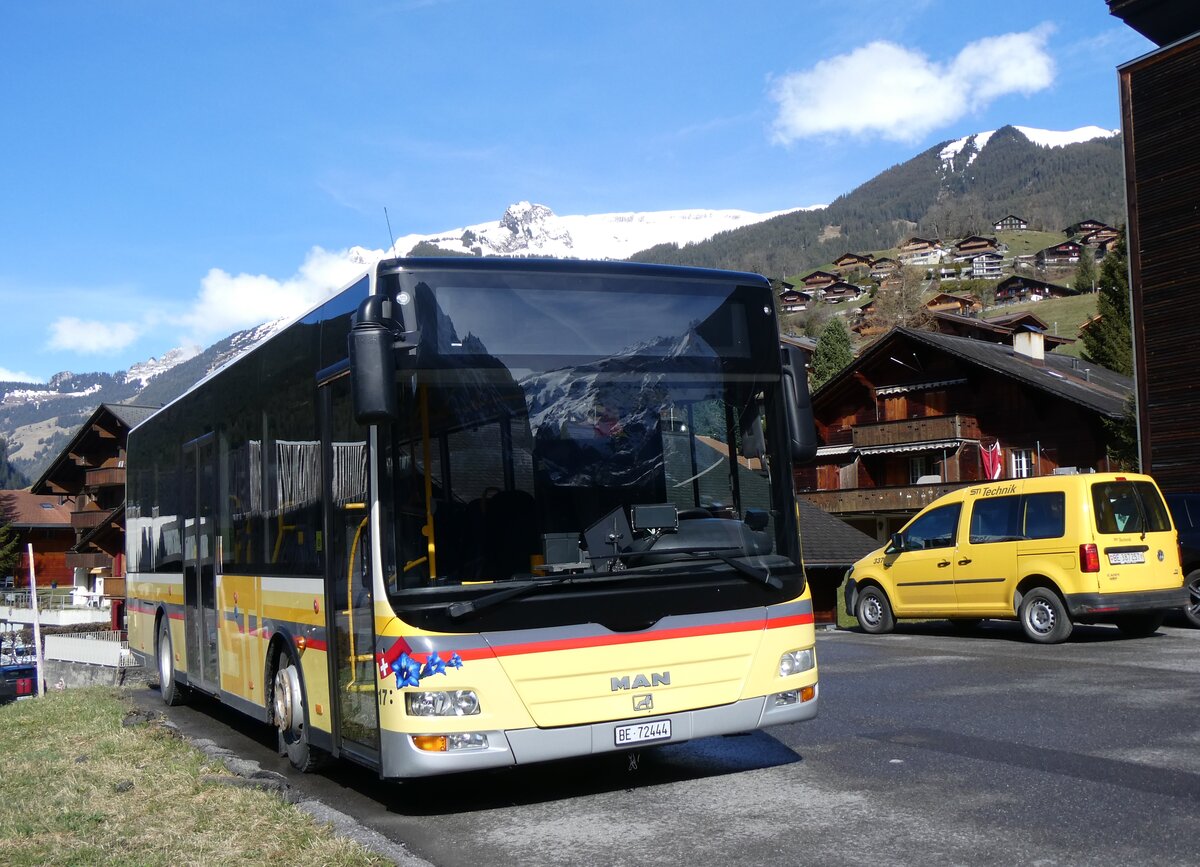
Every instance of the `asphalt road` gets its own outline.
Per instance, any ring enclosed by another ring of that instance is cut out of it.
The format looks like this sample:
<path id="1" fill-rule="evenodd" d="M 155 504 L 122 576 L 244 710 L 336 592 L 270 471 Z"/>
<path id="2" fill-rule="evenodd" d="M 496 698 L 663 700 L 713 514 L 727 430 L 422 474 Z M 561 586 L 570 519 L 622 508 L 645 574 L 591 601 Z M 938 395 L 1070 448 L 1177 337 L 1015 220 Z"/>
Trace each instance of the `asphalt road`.
<path id="1" fill-rule="evenodd" d="M 478 775 L 386 785 L 354 767 L 337 767 L 317 775 L 294 775 L 274 753 L 273 733 L 211 703 L 168 710 L 168 715 L 188 736 L 208 738 L 289 777 L 302 794 L 334 806 L 436 865 L 793 864 L 1200 864 L 1200 631 L 1168 626 L 1149 639 L 1126 640 L 1112 627 L 1078 627 L 1067 644 L 1047 647 L 1025 643 L 1016 624 L 991 623 L 964 635 L 944 623 L 902 625 L 894 635 L 876 637 L 845 631 L 818 634 L 822 710 L 816 721 L 740 736 L 711 739 L 644 752 L 635 771 L 624 754 Z M 146 690 L 139 700 L 160 707 Z"/>

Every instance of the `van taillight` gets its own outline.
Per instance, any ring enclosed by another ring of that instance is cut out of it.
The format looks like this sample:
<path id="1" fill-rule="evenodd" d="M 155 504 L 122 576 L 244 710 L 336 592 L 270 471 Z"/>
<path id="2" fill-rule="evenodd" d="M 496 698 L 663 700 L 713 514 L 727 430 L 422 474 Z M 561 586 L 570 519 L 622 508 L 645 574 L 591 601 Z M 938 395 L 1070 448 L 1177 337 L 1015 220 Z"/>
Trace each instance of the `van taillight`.
<path id="1" fill-rule="evenodd" d="M 16 685 L 16 694 L 19 696 L 33 695 L 33 678 L 25 677 L 27 678 L 18 678 Z"/>
<path id="2" fill-rule="evenodd" d="M 1100 572 L 1100 566 L 1097 544 L 1088 543 L 1079 545 L 1080 568 L 1082 572 L 1089 573 Z"/>

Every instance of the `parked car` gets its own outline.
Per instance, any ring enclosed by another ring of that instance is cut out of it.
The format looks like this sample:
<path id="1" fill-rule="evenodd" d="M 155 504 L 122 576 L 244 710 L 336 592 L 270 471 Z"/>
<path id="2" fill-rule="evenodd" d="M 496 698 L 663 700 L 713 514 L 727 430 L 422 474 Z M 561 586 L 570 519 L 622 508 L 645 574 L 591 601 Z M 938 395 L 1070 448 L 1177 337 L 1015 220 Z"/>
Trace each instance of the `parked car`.
<path id="1" fill-rule="evenodd" d="M 966 623 L 990 618 L 1019 620 L 1029 640 L 1049 644 L 1066 640 L 1075 623 L 1113 622 L 1131 638 L 1154 634 L 1166 614 L 1187 602 L 1175 528 L 1157 485 L 1149 475 L 1102 473 L 1048 476 L 972 485 L 946 494 L 921 510 L 888 544 L 856 562 L 847 575 L 846 602 L 866 633 L 890 632 L 897 618 L 948 618 Z"/>
<path id="2" fill-rule="evenodd" d="M 30 697 L 35 694 L 36 674 L 36 666 L 28 664 L 12 664 L 0 666 L 0 705 L 14 701 L 19 698 Z"/>
<path id="3" fill-rule="evenodd" d="M 1181 558 L 1185 575 L 1185 583 L 1189 593 L 1189 599 L 1183 610 L 1186 619 L 1193 627 L 1200 627 L 1200 494 L 1167 494 L 1166 498 L 1179 536 Z"/>

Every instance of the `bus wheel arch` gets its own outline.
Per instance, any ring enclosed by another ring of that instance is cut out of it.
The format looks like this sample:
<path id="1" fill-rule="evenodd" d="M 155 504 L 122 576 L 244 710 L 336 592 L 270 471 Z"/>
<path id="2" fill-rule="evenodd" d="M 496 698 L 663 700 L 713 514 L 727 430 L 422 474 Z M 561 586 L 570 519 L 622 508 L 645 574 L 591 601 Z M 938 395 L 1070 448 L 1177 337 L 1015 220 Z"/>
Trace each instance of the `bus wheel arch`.
<path id="1" fill-rule="evenodd" d="M 1061 643 L 1069 637 L 1074 627 L 1066 603 L 1054 582 L 1044 576 L 1036 575 L 1025 578 L 1018 587 L 1014 597 L 1014 610 L 1027 638 L 1036 643 L 1047 644 Z"/>
<path id="2" fill-rule="evenodd" d="M 182 705 L 186 697 L 186 688 L 179 683 L 175 675 L 173 644 L 170 627 L 170 619 L 164 609 L 160 608 L 156 614 L 155 627 L 155 657 L 159 683 L 159 691 L 164 703 L 169 706 Z"/>
<path id="3" fill-rule="evenodd" d="M 286 755 L 293 766 L 302 773 L 317 769 L 323 757 L 319 749 L 311 745 L 309 739 L 309 709 L 303 675 L 298 659 L 287 637 L 277 633 L 272 639 L 267 658 L 269 662 L 268 676 L 263 682 L 269 684 L 268 711 L 277 731 L 277 748 L 280 756 Z"/>

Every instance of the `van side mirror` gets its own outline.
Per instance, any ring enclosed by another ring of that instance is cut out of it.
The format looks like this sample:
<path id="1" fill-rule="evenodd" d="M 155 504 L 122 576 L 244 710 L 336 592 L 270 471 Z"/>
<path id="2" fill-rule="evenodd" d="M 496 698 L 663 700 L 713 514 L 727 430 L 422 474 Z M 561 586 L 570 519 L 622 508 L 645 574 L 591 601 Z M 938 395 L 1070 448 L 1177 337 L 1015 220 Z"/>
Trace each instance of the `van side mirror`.
<path id="1" fill-rule="evenodd" d="M 800 349 L 789 344 L 781 344 L 782 366 L 782 380 L 786 419 L 788 427 L 792 460 L 797 463 L 807 463 L 815 457 L 818 446 L 813 413 L 805 369 L 804 356 Z"/>
<path id="2" fill-rule="evenodd" d="M 885 553 L 899 553 L 904 551 L 904 538 L 902 533 L 899 532 L 891 534 L 889 545 L 885 550 Z"/>
<path id="3" fill-rule="evenodd" d="M 348 339 L 348 347 L 355 420 L 362 425 L 394 421 L 399 417 L 397 391 L 395 379 L 396 368 L 395 347 L 397 325 L 393 318 L 391 301 L 386 295 L 370 295 L 361 302 L 355 315 Z"/>

